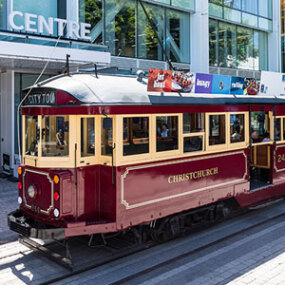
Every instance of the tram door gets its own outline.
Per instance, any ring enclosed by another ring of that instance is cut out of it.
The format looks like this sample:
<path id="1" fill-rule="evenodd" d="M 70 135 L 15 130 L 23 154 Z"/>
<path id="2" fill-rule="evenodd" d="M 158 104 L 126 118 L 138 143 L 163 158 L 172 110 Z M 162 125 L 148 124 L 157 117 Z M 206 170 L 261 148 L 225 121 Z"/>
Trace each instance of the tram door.
<path id="1" fill-rule="evenodd" d="M 271 163 L 273 151 L 272 147 L 274 138 L 273 137 L 273 121 L 272 112 L 268 111 L 261 110 L 259 111 L 254 111 L 250 112 L 250 173 L 250 189 L 255 190 L 266 187 L 272 183 L 271 168 Z"/>

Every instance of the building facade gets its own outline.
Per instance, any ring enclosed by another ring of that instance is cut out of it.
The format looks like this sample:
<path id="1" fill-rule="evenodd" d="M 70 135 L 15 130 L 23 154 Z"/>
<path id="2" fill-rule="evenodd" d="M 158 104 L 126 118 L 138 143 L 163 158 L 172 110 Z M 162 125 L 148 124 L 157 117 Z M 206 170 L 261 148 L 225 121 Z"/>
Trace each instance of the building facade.
<path id="1" fill-rule="evenodd" d="M 31 85 L 37 80 L 41 80 L 62 72 L 65 68 L 66 54 L 70 55 L 70 67 L 76 69 L 94 64 L 120 73 L 131 74 L 140 69 L 156 68 L 169 69 L 166 59 L 169 58 L 176 68 L 195 72 L 233 75 L 259 78 L 261 70 L 280 71 L 281 66 L 280 11 L 280 4 L 272 0 L 123 0 L 0 0 L 0 139 L 0 167 L 16 176 L 16 171 L 19 161 L 18 152 L 17 110 L 21 97 L 21 89 Z M 44 74 L 39 79 L 39 74 L 44 70 Z"/>

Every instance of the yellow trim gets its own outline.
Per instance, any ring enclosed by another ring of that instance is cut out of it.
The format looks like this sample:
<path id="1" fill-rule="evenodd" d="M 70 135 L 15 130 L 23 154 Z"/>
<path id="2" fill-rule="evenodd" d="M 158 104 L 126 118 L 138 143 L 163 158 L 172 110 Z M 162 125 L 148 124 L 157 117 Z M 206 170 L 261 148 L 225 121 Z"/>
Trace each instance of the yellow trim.
<path id="1" fill-rule="evenodd" d="M 96 165 L 94 164 L 98 163 L 98 153 L 99 149 L 96 147 L 97 141 L 98 140 L 99 140 L 96 127 L 97 115 L 96 117 L 91 115 L 78 115 L 76 119 L 77 135 L 78 133 L 77 142 L 77 166 L 83 166 Z M 95 155 L 83 157 L 81 155 L 81 119 L 85 119 L 88 118 L 94 118 L 94 125 L 95 145 L 94 143 L 95 151 Z"/>

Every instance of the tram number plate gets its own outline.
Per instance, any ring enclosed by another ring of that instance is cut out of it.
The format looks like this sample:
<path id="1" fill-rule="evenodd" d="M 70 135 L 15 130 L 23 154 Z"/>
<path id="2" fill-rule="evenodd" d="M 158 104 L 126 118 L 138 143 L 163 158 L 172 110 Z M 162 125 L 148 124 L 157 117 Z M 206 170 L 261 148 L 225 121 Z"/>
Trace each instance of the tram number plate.
<path id="1" fill-rule="evenodd" d="M 284 162 L 282 161 L 285 161 L 285 154 L 279 154 L 278 157 L 278 161 L 277 159 L 278 163 Z"/>

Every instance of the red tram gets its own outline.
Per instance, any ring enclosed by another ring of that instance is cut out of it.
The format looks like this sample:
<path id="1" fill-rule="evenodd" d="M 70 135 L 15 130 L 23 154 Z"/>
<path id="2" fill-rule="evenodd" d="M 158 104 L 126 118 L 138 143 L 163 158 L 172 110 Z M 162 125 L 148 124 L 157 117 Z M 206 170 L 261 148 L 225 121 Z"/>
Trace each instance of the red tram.
<path id="1" fill-rule="evenodd" d="M 65 238 L 73 236 L 115 232 L 142 224 L 155 230 L 157 224 L 166 217 L 179 217 L 178 224 L 182 218 L 181 213 L 197 209 L 204 209 L 214 205 L 225 206 L 228 201 L 235 201 L 242 208 L 285 195 L 285 101 L 282 97 L 183 94 L 169 93 L 161 94 L 148 92 L 146 79 L 139 80 L 135 77 L 100 75 L 98 79 L 94 74 L 61 75 L 35 85 L 22 107 L 23 164 L 19 168 L 19 209 L 8 215 L 10 229 L 28 237 L 44 238 Z"/>

